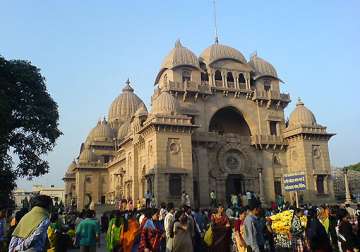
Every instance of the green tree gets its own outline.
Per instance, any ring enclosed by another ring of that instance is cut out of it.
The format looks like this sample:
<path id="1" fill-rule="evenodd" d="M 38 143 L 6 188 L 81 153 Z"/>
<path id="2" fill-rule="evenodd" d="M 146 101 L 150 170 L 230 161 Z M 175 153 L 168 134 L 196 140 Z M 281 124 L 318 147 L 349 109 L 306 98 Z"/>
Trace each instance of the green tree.
<path id="1" fill-rule="evenodd" d="M 351 170 L 360 171 L 360 162 L 359 162 L 355 164 L 353 164 L 345 167 L 343 168 L 348 168 L 346 169 Z"/>
<path id="2" fill-rule="evenodd" d="M 30 179 L 47 173 L 49 169 L 49 164 L 43 157 L 54 148 L 56 139 L 62 134 L 58 128 L 58 122 L 59 118 L 57 105 L 50 96 L 46 89 L 45 78 L 40 74 L 40 69 L 28 62 L 23 60 L 7 60 L 0 55 L 0 202 L 8 202 L 12 191 L 15 187 L 15 182 L 16 178 L 23 177 Z M 17 157 L 17 164 L 14 168 L 13 157 Z"/>

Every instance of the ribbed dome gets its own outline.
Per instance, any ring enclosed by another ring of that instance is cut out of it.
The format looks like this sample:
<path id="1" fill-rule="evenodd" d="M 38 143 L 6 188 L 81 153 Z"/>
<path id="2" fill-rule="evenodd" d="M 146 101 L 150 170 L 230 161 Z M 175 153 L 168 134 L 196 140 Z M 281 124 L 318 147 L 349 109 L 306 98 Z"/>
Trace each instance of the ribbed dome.
<path id="1" fill-rule="evenodd" d="M 233 48 L 228 46 L 215 43 L 209 47 L 204 50 L 200 56 L 201 60 L 203 60 L 207 65 L 211 64 L 216 61 L 224 59 L 230 59 L 241 62 L 242 63 L 246 63 L 246 59 L 245 58 L 241 52 Z"/>
<path id="2" fill-rule="evenodd" d="M 170 94 L 167 92 L 162 92 L 159 96 L 154 99 L 152 105 L 152 111 L 150 111 L 154 114 L 176 114 L 177 110 L 177 102 L 175 98 Z"/>
<path id="3" fill-rule="evenodd" d="M 146 108 L 145 104 L 141 104 L 135 113 L 135 115 L 136 117 L 147 116 L 148 114 L 147 108 Z"/>
<path id="4" fill-rule="evenodd" d="M 114 136 L 114 132 L 110 125 L 109 124 L 105 119 L 101 121 L 98 121 L 97 125 L 91 130 L 86 140 L 86 142 L 97 141 L 112 141 L 112 140 Z"/>
<path id="5" fill-rule="evenodd" d="M 251 58 L 248 64 L 252 66 L 254 70 L 256 75 L 255 78 L 258 78 L 266 76 L 272 77 L 278 79 L 277 73 L 275 68 L 274 68 L 272 64 L 271 64 L 265 60 L 257 56 L 257 54 L 254 54 Z"/>
<path id="6" fill-rule="evenodd" d="M 75 178 L 75 173 L 76 165 L 75 161 L 72 161 L 70 165 L 68 167 L 65 173 L 65 176 L 63 177 L 68 178 Z"/>
<path id="7" fill-rule="evenodd" d="M 305 107 L 303 102 L 299 99 L 295 109 L 291 114 L 289 120 L 289 127 L 308 126 L 315 126 L 317 125 L 316 120 L 314 115 L 309 109 Z"/>
<path id="8" fill-rule="evenodd" d="M 118 139 L 122 139 L 128 134 L 130 127 L 130 120 L 128 120 L 124 122 L 120 127 L 117 133 L 117 137 Z"/>
<path id="9" fill-rule="evenodd" d="M 66 173 L 69 173 L 70 174 L 75 172 L 76 165 L 75 161 L 72 161 L 70 165 L 68 167 Z"/>
<path id="10" fill-rule="evenodd" d="M 134 91 L 132 88 L 129 84 L 130 84 L 129 80 L 128 79 L 125 86 L 122 91 L 123 91 L 112 103 L 109 110 L 108 119 L 111 124 L 117 120 L 121 123 L 122 123 L 128 119 L 135 113 L 139 106 L 143 103 L 141 99 L 135 94 L 134 95 Z"/>
<path id="11" fill-rule="evenodd" d="M 165 58 L 161 66 L 162 69 L 171 69 L 180 66 L 191 66 L 197 68 L 199 68 L 199 64 L 197 56 L 191 51 L 187 48 L 182 46 L 182 45 L 179 39 L 177 42 L 176 40 L 175 46 Z"/>
<path id="12" fill-rule="evenodd" d="M 81 153 L 79 159 L 79 163 L 85 163 L 92 162 L 96 161 L 96 156 L 90 148 L 89 146 L 86 146 L 84 150 Z"/>

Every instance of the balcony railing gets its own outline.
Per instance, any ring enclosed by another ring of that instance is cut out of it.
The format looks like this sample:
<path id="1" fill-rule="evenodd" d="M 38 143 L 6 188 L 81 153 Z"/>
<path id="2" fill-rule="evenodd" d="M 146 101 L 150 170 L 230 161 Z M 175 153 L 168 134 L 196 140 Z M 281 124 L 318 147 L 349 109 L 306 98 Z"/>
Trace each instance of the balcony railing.
<path id="1" fill-rule="evenodd" d="M 254 135 L 252 136 L 251 137 L 251 144 L 256 145 L 284 145 L 288 143 L 280 136 L 272 135 Z"/>
<path id="2" fill-rule="evenodd" d="M 290 95 L 288 94 L 277 92 L 279 91 L 269 90 L 270 91 L 255 90 L 254 93 L 253 99 L 256 100 L 279 100 L 285 102 L 290 102 Z"/>

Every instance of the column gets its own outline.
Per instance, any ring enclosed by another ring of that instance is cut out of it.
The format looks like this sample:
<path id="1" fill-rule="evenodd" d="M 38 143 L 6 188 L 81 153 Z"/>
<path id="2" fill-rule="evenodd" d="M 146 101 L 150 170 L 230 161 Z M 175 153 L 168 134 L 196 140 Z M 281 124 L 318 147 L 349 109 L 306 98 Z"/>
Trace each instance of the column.
<path id="1" fill-rule="evenodd" d="M 263 168 L 258 168 L 259 181 L 260 193 L 259 198 L 260 196 L 260 201 L 263 205 L 265 203 L 264 198 L 264 187 L 263 183 L 262 172 Z"/>
<path id="2" fill-rule="evenodd" d="M 346 198 L 345 202 L 346 204 L 349 203 L 350 205 L 351 201 L 351 196 L 349 187 L 348 178 L 348 169 L 346 168 L 343 169 L 344 175 L 345 190 L 346 196 L 345 194 Z"/>
<path id="3" fill-rule="evenodd" d="M 225 88 L 229 87 L 227 86 L 227 82 L 226 73 L 222 71 L 221 73 L 222 77 L 223 87 L 227 87 Z"/>
<path id="4" fill-rule="evenodd" d="M 239 83 L 238 78 L 239 74 L 235 72 L 232 72 L 232 73 L 234 80 L 234 84 L 236 89 L 239 89 Z"/>

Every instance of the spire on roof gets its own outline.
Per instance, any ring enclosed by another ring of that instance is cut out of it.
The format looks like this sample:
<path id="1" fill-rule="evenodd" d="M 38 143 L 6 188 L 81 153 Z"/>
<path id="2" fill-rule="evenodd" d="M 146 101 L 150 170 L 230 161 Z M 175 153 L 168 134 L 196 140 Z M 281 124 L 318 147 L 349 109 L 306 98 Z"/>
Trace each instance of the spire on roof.
<path id="1" fill-rule="evenodd" d="M 125 83 L 126 84 L 122 90 L 124 92 L 133 92 L 134 91 L 132 87 L 130 85 L 129 77 Z"/>
<path id="2" fill-rule="evenodd" d="M 175 45 L 176 48 L 183 47 L 181 43 L 180 39 L 177 39 Z"/>
<path id="3" fill-rule="evenodd" d="M 215 43 L 217 44 L 219 43 L 218 34 L 217 24 L 216 11 L 216 0 L 213 0 L 214 17 L 214 21 L 215 35 Z"/>
<path id="4" fill-rule="evenodd" d="M 298 101 L 296 105 L 297 106 L 303 106 L 304 104 L 301 99 L 302 98 L 298 97 Z"/>

